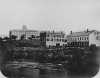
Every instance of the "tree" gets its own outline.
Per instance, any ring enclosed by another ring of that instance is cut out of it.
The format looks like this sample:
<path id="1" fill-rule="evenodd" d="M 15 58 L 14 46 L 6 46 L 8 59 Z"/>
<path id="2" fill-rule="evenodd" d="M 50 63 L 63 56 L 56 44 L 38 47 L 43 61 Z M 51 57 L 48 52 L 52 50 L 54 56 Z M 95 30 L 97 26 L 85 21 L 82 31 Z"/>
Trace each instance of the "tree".
<path id="1" fill-rule="evenodd" d="M 11 38 L 7 37 L 4 37 L 3 40 L 5 41 L 7 41 Z"/>
<path id="2" fill-rule="evenodd" d="M 93 52 L 97 50 L 97 48 L 95 44 L 91 44 L 89 48 L 91 52 L 92 50 Z"/>
<path id="3" fill-rule="evenodd" d="M 32 40 L 32 37 L 28 37 L 29 40 Z"/>
<path id="4" fill-rule="evenodd" d="M 31 35 L 32 38 L 35 38 L 35 35 Z"/>
<path id="5" fill-rule="evenodd" d="M 0 37 L 0 42 L 2 42 L 3 38 Z"/>
<path id="6" fill-rule="evenodd" d="M 20 36 L 22 37 L 19 39 L 24 40 L 25 39 L 25 35 L 24 34 Z"/>
<path id="7" fill-rule="evenodd" d="M 17 36 L 13 35 L 11 35 L 10 39 L 11 37 L 11 40 L 16 40 Z"/>

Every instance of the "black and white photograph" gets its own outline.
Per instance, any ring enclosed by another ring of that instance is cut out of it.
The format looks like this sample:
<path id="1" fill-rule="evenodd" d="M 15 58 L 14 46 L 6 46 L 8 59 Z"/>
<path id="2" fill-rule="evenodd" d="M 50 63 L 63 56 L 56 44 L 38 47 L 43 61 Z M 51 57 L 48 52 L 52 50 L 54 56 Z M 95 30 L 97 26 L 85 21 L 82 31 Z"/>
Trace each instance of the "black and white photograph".
<path id="1" fill-rule="evenodd" d="M 0 0 L 0 78 L 100 78 L 100 0 Z"/>

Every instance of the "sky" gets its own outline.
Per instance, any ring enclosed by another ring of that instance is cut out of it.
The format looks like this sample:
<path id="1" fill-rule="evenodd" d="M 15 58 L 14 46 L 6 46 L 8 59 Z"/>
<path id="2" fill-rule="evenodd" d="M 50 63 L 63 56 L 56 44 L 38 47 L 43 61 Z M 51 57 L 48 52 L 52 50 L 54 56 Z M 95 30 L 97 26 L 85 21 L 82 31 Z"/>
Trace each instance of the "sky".
<path id="1" fill-rule="evenodd" d="M 100 30 L 100 0 L 0 0 L 0 34 L 8 34 L 10 29 L 21 29 L 22 27 L 22 25 L 28 25 L 26 26 L 30 29 L 37 30 L 50 30 L 61 31 L 65 31 L 67 33 L 71 31 L 77 31 L 86 30 L 87 28 L 91 30 L 93 29 L 98 30 Z M 99 78 L 100 76 L 100 74 L 98 74 L 95 78 Z M 1 74 L 0 72 L 0 78 L 4 78 Z"/>
<path id="2" fill-rule="evenodd" d="M 21 29 L 22 27 L 22 25 L 27 25 L 28 29 L 39 30 L 50 30 L 61 31 L 65 31 L 67 33 L 71 31 L 71 30 L 76 32 L 77 31 L 86 30 L 87 28 L 91 30 L 93 29 L 98 30 L 100 30 L 100 0 L 0 0 L 0 34 L 8 34 L 9 30 L 14 29 Z"/>
<path id="3" fill-rule="evenodd" d="M 98 30 L 100 30 L 100 0 L 0 0 L 0 34 L 8 34 L 9 30 L 14 29 L 21 29 L 22 27 L 22 25 L 28 25 L 26 26 L 30 29 L 39 30 L 48 30 L 65 31 L 67 33 L 71 31 L 77 31 L 86 30 L 87 28 L 91 30 L 93 29 Z M 100 71 L 96 77 L 93 78 L 99 78 L 100 76 Z M 0 78 L 5 78 L 1 75 L 0 73 Z"/>

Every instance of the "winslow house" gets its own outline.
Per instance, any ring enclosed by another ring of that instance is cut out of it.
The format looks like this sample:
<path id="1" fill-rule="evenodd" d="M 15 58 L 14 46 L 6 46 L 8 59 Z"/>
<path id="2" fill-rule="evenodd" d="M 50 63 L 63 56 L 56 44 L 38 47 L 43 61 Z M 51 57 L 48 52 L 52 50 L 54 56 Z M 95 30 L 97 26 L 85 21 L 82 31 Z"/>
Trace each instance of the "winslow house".
<path id="1" fill-rule="evenodd" d="M 100 32 L 95 30 L 91 30 L 91 31 L 87 29 L 88 30 L 77 32 L 73 32 L 71 31 L 69 35 L 67 35 L 63 32 L 48 31 L 41 31 L 31 30 L 27 29 L 27 28 L 24 24 L 23 29 L 19 30 L 15 29 L 14 30 L 10 30 L 9 35 L 10 36 L 14 35 L 14 36 L 18 37 L 16 39 L 18 40 L 22 38 L 23 36 L 26 40 L 30 39 L 30 38 L 39 40 L 40 44 L 43 46 L 49 47 L 56 46 L 60 46 L 75 47 L 87 47 L 93 44 L 97 46 L 100 46 Z"/>

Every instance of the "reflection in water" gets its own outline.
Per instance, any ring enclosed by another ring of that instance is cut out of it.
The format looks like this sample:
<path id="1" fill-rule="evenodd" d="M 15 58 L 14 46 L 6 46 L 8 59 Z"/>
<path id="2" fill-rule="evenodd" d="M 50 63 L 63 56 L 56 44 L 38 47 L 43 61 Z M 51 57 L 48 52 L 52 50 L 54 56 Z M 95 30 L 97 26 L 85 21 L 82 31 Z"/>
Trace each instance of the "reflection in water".
<path id="1" fill-rule="evenodd" d="M 20 76 L 14 77 L 16 76 L 10 77 L 8 78 L 92 78 L 90 77 L 77 76 L 68 76 L 67 72 L 58 72 L 54 71 L 50 72 L 52 71 L 45 72 L 43 73 L 42 71 L 42 73 L 38 70 L 33 71 L 29 70 L 27 72 L 23 71 Z M 6 78 L 2 76 L 3 77 L 0 77 L 1 78 Z"/>
<path id="2" fill-rule="evenodd" d="M 67 72 L 65 75 L 65 72 L 46 72 L 43 74 L 44 73 L 40 74 L 39 78 L 65 78 L 67 74 Z"/>

